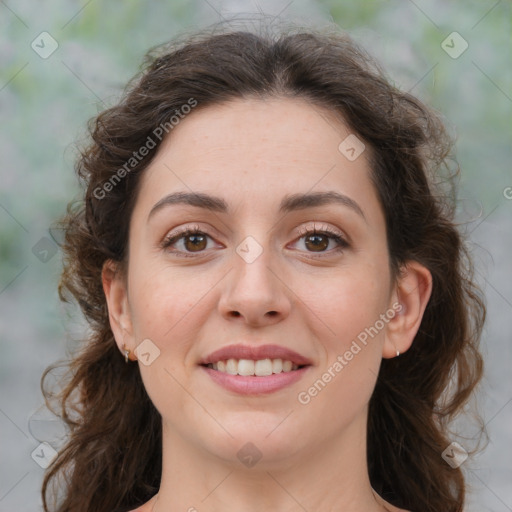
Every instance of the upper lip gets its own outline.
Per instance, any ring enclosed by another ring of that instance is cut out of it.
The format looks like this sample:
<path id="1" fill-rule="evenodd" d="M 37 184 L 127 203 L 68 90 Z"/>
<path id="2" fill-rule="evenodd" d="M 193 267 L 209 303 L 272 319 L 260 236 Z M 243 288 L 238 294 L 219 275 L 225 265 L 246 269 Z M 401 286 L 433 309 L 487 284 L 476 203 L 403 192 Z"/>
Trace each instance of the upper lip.
<path id="1" fill-rule="evenodd" d="M 294 364 L 301 366 L 311 364 L 310 360 L 298 353 L 290 349 L 281 346 L 269 344 L 256 346 L 252 345 L 232 344 L 218 349 L 202 359 L 199 364 L 205 365 L 223 360 L 234 359 L 247 359 L 251 360 L 278 359 L 289 360 Z"/>

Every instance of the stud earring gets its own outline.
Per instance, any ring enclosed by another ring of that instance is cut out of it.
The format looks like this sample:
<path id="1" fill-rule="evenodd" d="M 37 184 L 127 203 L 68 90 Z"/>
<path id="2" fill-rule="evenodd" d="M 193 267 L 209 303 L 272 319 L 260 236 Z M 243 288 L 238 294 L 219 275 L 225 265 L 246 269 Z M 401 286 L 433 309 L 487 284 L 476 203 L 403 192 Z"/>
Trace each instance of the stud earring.
<path id="1" fill-rule="evenodd" d="M 396 350 L 396 356 L 397 358 L 400 354 L 399 350 L 397 348 Z"/>

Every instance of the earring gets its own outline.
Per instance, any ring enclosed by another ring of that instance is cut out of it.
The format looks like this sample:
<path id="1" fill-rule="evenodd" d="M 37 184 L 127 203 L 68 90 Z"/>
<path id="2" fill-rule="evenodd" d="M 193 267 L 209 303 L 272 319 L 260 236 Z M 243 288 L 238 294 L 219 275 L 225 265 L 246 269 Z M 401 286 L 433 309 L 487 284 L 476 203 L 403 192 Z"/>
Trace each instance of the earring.
<path id="1" fill-rule="evenodd" d="M 125 363 L 127 363 L 129 362 L 129 358 L 130 350 L 126 349 L 126 347 L 124 343 L 123 346 L 123 350 L 125 361 Z"/>
<path id="2" fill-rule="evenodd" d="M 397 358 L 400 354 L 399 350 L 397 348 L 396 350 L 396 356 Z"/>

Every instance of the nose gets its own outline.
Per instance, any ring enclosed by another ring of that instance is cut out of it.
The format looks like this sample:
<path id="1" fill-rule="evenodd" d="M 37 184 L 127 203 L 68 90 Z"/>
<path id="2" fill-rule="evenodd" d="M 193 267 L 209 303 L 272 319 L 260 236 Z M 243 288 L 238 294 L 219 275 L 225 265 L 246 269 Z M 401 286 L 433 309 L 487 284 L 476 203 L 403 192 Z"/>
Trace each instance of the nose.
<path id="1" fill-rule="evenodd" d="M 239 253 L 234 252 L 232 270 L 226 277 L 219 302 L 219 310 L 223 317 L 230 321 L 237 321 L 255 327 L 273 324 L 281 321 L 289 315 L 291 307 L 290 294 L 292 293 L 285 283 L 285 277 L 271 257 L 270 250 L 265 249 L 254 261 L 244 259 Z"/>

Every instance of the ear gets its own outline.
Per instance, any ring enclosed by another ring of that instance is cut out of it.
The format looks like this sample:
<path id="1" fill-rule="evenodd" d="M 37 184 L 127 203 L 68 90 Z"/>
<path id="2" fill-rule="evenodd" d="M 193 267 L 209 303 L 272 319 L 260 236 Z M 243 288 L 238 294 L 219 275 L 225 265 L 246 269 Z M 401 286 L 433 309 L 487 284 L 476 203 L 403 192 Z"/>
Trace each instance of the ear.
<path id="1" fill-rule="evenodd" d="M 387 324 L 383 349 L 383 358 L 397 357 L 397 350 L 401 354 L 409 349 L 419 328 L 432 291 L 432 277 L 430 272 L 426 267 L 415 261 L 409 261 L 404 266 L 396 284 L 396 288 L 392 295 L 392 301 L 389 307 L 396 313 Z"/>
<path id="2" fill-rule="evenodd" d="M 115 339 L 120 351 L 124 354 L 124 345 L 130 352 L 130 359 L 133 360 L 132 355 L 135 347 L 134 343 L 132 323 L 128 300 L 126 280 L 119 269 L 117 264 L 112 260 L 107 260 L 104 264 L 102 270 L 102 282 L 103 288 L 106 298 L 108 308 L 110 325 Z"/>

